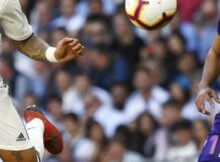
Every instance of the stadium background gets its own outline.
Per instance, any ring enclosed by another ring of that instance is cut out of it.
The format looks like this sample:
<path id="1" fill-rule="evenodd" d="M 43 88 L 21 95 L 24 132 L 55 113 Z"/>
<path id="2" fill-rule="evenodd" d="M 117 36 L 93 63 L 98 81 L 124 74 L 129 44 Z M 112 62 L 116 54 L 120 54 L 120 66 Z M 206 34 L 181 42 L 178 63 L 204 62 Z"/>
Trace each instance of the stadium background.
<path id="1" fill-rule="evenodd" d="M 211 119 L 199 114 L 196 109 L 194 100 L 204 60 L 217 30 L 218 20 L 218 8 L 219 2 L 215 0 L 179 0 L 179 13 L 169 26 L 160 31 L 148 32 L 135 28 L 131 24 L 124 13 L 123 0 L 21 0 L 22 9 L 27 16 L 36 34 L 40 36 L 54 46 L 63 38 L 67 36 L 78 38 L 87 48 L 85 56 L 65 65 L 53 65 L 42 62 L 35 62 L 18 53 L 10 40 L 3 36 L 2 49 L 0 60 L 0 72 L 10 87 L 10 92 L 21 114 L 26 106 L 30 104 L 37 104 L 59 128 L 63 133 L 65 141 L 65 148 L 62 154 L 53 156 L 46 153 L 44 162 L 187 162 L 195 162 L 210 127 Z M 216 89 L 220 91 L 220 79 L 214 85 Z"/>

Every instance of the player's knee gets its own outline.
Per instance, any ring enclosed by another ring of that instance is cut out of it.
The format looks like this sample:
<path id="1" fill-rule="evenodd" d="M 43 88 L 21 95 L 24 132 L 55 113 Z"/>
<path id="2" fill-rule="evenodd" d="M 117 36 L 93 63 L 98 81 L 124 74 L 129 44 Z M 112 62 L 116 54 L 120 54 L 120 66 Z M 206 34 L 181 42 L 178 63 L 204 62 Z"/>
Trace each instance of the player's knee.
<path id="1" fill-rule="evenodd" d="M 0 155 L 1 159 L 5 162 L 16 162 L 20 161 L 25 162 L 37 162 L 37 154 L 34 148 L 30 148 L 32 149 L 17 151 L 10 151 L 0 150 Z"/>

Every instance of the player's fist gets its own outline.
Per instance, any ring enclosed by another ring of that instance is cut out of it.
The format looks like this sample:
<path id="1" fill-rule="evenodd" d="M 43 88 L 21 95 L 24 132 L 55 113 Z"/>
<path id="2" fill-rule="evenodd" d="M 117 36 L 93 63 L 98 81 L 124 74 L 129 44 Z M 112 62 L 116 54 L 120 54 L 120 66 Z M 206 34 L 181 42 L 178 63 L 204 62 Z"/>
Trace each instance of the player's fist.
<path id="1" fill-rule="evenodd" d="M 78 57 L 83 55 L 84 53 L 84 46 L 81 45 L 77 39 L 69 38 L 65 38 L 61 40 L 58 44 L 56 48 L 55 54 L 55 58 L 61 63 L 65 63 L 70 61 Z"/>
<path id="2" fill-rule="evenodd" d="M 210 112 L 206 110 L 205 106 L 205 102 L 208 102 L 213 109 L 214 107 L 214 103 L 213 99 L 214 100 L 219 103 L 220 103 L 220 100 L 216 92 L 212 89 L 208 87 L 204 88 L 201 88 L 198 92 L 196 99 L 196 105 L 199 111 L 204 114 L 209 115 L 210 115 Z"/>

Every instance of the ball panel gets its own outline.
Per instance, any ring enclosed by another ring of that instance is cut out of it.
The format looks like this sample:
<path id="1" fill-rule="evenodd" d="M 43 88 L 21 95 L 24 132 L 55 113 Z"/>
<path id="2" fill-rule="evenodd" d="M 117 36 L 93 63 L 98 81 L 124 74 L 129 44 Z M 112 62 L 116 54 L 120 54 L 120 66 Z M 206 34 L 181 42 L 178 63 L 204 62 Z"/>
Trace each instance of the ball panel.
<path id="1" fill-rule="evenodd" d="M 126 0 L 125 3 L 125 9 L 128 15 L 134 16 L 136 12 L 137 7 L 138 9 L 139 4 L 139 0 Z"/>
<path id="2" fill-rule="evenodd" d="M 149 24 L 153 24 L 155 20 L 156 19 L 162 14 L 162 10 L 160 6 L 158 4 L 150 2 L 149 4 L 143 4 L 141 8 L 141 10 L 139 14 L 138 19 L 139 19 L 144 22 L 146 21 L 147 25 L 149 22 Z M 156 10 L 157 12 L 154 11 Z"/>
<path id="3" fill-rule="evenodd" d="M 159 29 L 163 27 L 169 23 L 175 15 L 175 14 L 171 16 L 167 16 L 165 12 L 164 12 L 160 19 L 158 19 L 158 22 L 152 25 L 146 24 L 146 23 L 139 20 L 135 20 L 139 23 L 140 26 L 141 24 L 142 28 L 149 30 Z"/>
<path id="4" fill-rule="evenodd" d="M 149 4 L 143 4 L 141 8 L 140 12 L 138 16 L 138 20 L 140 21 L 147 26 L 153 27 L 158 25 L 159 24 L 168 24 L 171 18 L 172 19 L 173 17 L 176 13 L 177 5 L 176 0 L 149 0 L 148 3 Z M 163 5 L 163 3 L 167 4 L 169 5 Z M 171 4 L 168 3 L 172 2 L 171 3 Z M 170 18 L 165 18 L 168 17 Z M 165 9 L 166 7 L 166 11 Z M 166 22 L 167 20 L 168 22 Z M 164 19 L 166 20 L 163 20 Z M 164 22 L 161 22 L 162 21 Z"/>
<path id="5" fill-rule="evenodd" d="M 168 24 L 175 15 L 177 11 L 177 0 L 126 0 L 126 4 L 128 2 L 130 2 L 130 5 L 133 5 L 135 1 L 135 7 L 127 7 L 126 10 L 127 14 L 130 15 L 129 17 L 133 24 L 139 27 L 150 30 L 157 29 L 162 27 Z"/>

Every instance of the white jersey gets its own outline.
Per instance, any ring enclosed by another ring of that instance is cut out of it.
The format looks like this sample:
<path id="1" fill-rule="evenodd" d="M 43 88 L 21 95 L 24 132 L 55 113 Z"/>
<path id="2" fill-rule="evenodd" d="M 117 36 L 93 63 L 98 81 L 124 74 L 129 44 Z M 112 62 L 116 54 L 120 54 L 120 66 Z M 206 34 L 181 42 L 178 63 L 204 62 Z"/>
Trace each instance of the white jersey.
<path id="1" fill-rule="evenodd" d="M 0 149 L 7 150 L 24 150 L 33 147 L 33 146 L 30 142 L 25 128 L 8 94 L 8 88 L 3 82 L 0 76 L 0 133 Z M 32 27 L 29 25 L 27 20 L 21 9 L 19 0 L 0 0 L 0 26 L 3 30 L 6 36 L 13 40 L 20 41 L 24 40 L 31 36 L 33 32 L 32 31 Z"/>
<path id="2" fill-rule="evenodd" d="M 26 17 L 22 11 L 21 8 L 19 0 L 0 0 L 0 25 L 4 32 L 10 39 L 18 41 L 24 40 L 31 36 L 32 32 L 33 34 L 32 28 L 29 24 Z M 2 84 L 2 80 L 0 76 L 0 88 Z M 0 35 L 0 49 L 1 47 L 1 33 Z"/>
<path id="3" fill-rule="evenodd" d="M 33 33 L 32 28 L 29 24 L 26 17 L 22 11 L 21 8 L 19 0 L 0 0 L 0 25 L 4 31 L 5 33 L 10 39 L 19 41 L 27 39 Z"/>

